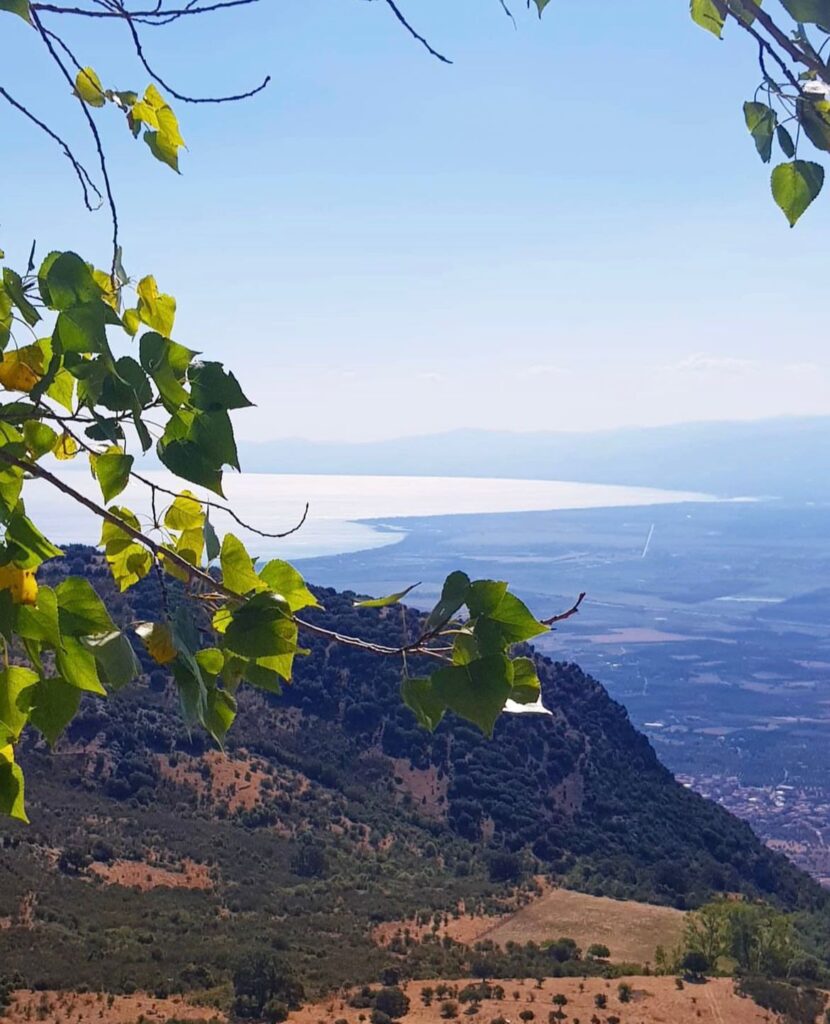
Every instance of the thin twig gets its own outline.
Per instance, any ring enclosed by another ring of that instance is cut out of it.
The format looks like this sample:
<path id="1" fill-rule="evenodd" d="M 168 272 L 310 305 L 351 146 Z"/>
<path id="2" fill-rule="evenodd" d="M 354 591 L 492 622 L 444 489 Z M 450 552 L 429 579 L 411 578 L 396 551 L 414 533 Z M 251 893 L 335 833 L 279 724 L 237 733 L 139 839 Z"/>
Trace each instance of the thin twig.
<path id="1" fill-rule="evenodd" d="M 539 620 L 545 625 L 552 626 L 557 623 L 564 621 L 579 613 L 580 607 L 586 596 L 586 592 L 581 592 L 574 605 L 567 611 L 543 620 Z"/>
<path id="2" fill-rule="evenodd" d="M 11 96 L 5 88 L 0 87 L 0 94 L 8 103 L 31 121 L 61 147 L 74 169 L 82 188 L 84 205 L 91 212 L 99 208 L 103 201 L 103 197 L 86 170 L 80 162 L 74 155 L 66 142 L 26 107 Z M 98 198 L 98 206 L 93 206 L 89 197 L 90 188 Z"/>
<path id="3" fill-rule="evenodd" d="M 414 27 L 410 24 L 396 4 L 394 0 L 385 0 L 386 4 L 390 8 L 397 19 L 410 35 L 416 40 L 422 44 L 429 53 L 440 61 L 447 64 L 452 64 L 453 62 L 441 53 L 435 50 L 423 36 L 416 31 Z"/>

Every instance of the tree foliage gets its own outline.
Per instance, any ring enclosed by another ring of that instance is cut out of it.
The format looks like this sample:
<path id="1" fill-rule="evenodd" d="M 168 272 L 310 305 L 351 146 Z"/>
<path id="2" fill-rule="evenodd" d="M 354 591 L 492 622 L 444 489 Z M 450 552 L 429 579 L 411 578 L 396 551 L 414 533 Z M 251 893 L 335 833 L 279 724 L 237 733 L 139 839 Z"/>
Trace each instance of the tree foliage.
<path id="1" fill-rule="evenodd" d="M 744 103 L 744 120 L 761 160 L 768 164 L 777 148 L 786 160 L 774 166 L 771 175 L 771 194 L 792 227 L 821 192 L 826 174 L 823 165 L 810 157 L 816 149 L 821 155 L 830 152 L 830 70 L 826 57 L 830 36 L 830 2 L 826 0 L 781 0 L 762 6 L 762 0 L 690 0 L 690 15 L 698 25 L 720 39 L 728 28 L 741 30 L 751 38 L 757 49 L 760 80 L 751 100 Z"/>
<path id="2" fill-rule="evenodd" d="M 87 208 L 106 205 L 113 231 L 108 267 L 102 267 L 73 251 L 53 251 L 36 262 L 33 248 L 26 265 L 3 265 L 0 292 L 0 627 L 6 657 L 0 675 L 0 812 L 26 821 L 23 773 L 14 753 L 25 730 L 34 729 L 53 745 L 78 711 L 84 693 L 102 697 L 134 680 L 140 669 L 130 636 L 116 627 L 99 596 L 85 579 L 71 577 L 52 588 L 38 581 L 38 568 L 61 552 L 26 513 L 30 481 L 38 480 L 77 502 L 101 522 L 100 543 L 115 582 L 123 592 L 154 572 L 162 583 L 162 604 L 151 619 L 134 623 L 130 632 L 157 664 L 173 674 L 187 726 L 204 728 L 220 745 L 235 718 L 238 689 L 245 684 L 276 694 L 292 678 L 294 659 L 307 653 L 302 635 L 314 635 L 402 661 L 402 696 L 424 727 L 434 729 L 449 709 L 477 724 L 488 736 L 509 699 L 523 705 L 539 700 L 540 684 L 531 659 L 511 656 L 513 646 L 541 634 L 563 616 L 540 622 L 501 580 L 471 580 L 461 572 L 452 573 L 422 631 L 394 646 L 325 629 L 303 616 L 318 603 L 295 568 L 279 558 L 260 565 L 234 533 L 218 534 L 214 521 L 226 514 L 245 528 L 245 522 L 223 502 L 223 473 L 240 469 L 231 416 L 251 405 L 238 379 L 219 361 L 203 357 L 176 336 L 177 301 L 149 274 L 131 278 L 123 266 L 117 205 L 102 138 L 114 113 L 159 163 L 178 173 L 184 138 L 172 102 L 221 103 L 249 99 L 269 83 L 225 97 L 189 97 L 156 74 L 145 53 L 142 31 L 238 4 L 170 3 L 132 10 L 119 0 L 88 0 L 70 8 L 24 0 L 0 0 L 0 17 L 15 16 L 28 24 L 34 44 L 43 46 L 72 90 L 98 158 L 98 183 L 57 131 L 0 86 L 1 97 L 58 145 L 79 179 Z M 119 19 L 129 30 L 136 56 L 151 80 L 143 87 L 126 89 L 103 80 L 86 56 L 77 58 L 54 27 L 58 19 Z M 86 460 L 102 494 L 93 501 L 51 467 L 51 460 Z M 169 490 L 140 472 L 142 458 L 152 451 L 179 483 Z M 151 512 L 125 507 L 121 497 L 131 480 L 147 488 Z M 193 602 L 171 606 L 167 581 L 182 583 Z M 391 0 L 385 2 L 405 29 L 434 53 Z M 362 604 L 378 607 L 397 604 L 412 588 Z"/>

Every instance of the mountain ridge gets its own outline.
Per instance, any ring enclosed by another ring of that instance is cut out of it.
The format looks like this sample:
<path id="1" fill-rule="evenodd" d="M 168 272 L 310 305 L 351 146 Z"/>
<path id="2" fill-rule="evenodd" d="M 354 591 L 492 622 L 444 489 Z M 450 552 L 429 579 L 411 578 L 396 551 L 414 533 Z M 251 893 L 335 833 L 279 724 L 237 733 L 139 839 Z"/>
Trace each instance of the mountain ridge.
<path id="1" fill-rule="evenodd" d="M 310 638 L 311 656 L 298 660 L 295 682 L 280 696 L 245 690 L 225 755 L 210 751 L 208 738 L 183 728 L 167 675 L 141 651 L 145 680 L 104 701 L 89 698 L 55 754 L 31 740 L 24 748 L 30 828 L 6 822 L 0 827 L 0 961 L 31 988 L 100 987 L 126 992 L 135 987 L 168 992 L 210 989 L 225 983 L 238 957 L 276 949 L 309 991 L 376 980 L 391 955 L 371 940 L 375 924 L 420 916 L 456 914 L 459 903 L 479 913 L 494 913 L 533 888 L 536 874 L 587 892 L 693 908 L 717 893 L 736 892 L 809 913 L 827 902 L 821 889 L 780 855 L 765 848 L 744 823 L 677 783 L 604 688 L 573 665 L 537 659 L 551 716 L 503 715 L 492 742 L 460 720 L 445 721 L 433 735 L 420 728 L 399 698 L 400 667 L 384 658 Z M 87 574 L 120 623 L 144 617 L 160 600 L 155 579 L 149 577 L 126 595 L 117 595 L 98 552 L 75 546 L 44 570 L 53 582 L 68 570 Z M 326 610 L 313 613 L 321 623 L 380 642 L 400 634 L 400 609 L 355 609 L 353 595 L 317 590 Z M 417 977 L 447 965 L 423 961 L 418 945 L 405 955 L 402 969 Z"/>
<path id="2" fill-rule="evenodd" d="M 321 442 L 293 439 L 240 443 L 241 462 L 246 472 L 455 476 L 542 479 L 701 491 L 724 497 L 771 497 L 797 501 L 830 501 L 830 417 L 784 417 L 766 420 L 702 422 L 666 426 L 586 432 L 520 432 L 469 430 L 368 442 Z"/>

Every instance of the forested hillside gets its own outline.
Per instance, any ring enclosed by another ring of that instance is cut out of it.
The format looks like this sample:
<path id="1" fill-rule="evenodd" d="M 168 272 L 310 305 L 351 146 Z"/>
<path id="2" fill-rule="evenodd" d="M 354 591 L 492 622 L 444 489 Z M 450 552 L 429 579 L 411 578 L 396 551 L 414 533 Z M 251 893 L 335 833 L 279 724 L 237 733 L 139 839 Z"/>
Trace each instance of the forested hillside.
<path id="1" fill-rule="evenodd" d="M 276 949 L 309 992 L 337 983 L 376 980 L 392 954 L 374 944 L 370 929 L 379 922 L 468 911 L 495 912 L 546 876 L 571 888 L 689 908 L 717 893 L 738 891 L 794 909 L 818 908 L 825 898 L 817 885 L 759 842 L 746 825 L 676 783 L 602 686 L 572 665 L 539 662 L 545 700 L 553 715 L 502 716 L 492 742 L 459 720 L 446 720 L 433 736 L 421 729 L 399 698 L 399 665 L 316 638 L 282 696 L 244 691 L 226 755 L 212 750 L 209 738 L 184 730 L 164 670 L 145 660 L 146 677 L 107 702 L 90 697 L 55 753 L 32 743 L 24 752 L 31 826 L 2 822 L 0 871 L 0 962 L 32 987 L 105 986 L 110 990 L 207 990 L 224 983 L 245 953 Z M 149 577 L 126 595 L 117 595 L 99 555 L 90 548 L 70 548 L 65 559 L 46 567 L 53 577 L 69 570 L 89 576 L 121 624 L 143 618 L 160 599 Z M 401 609 L 354 609 L 353 596 L 319 590 L 326 611 L 315 613 L 328 627 L 387 642 L 397 641 L 404 627 Z M 417 975 L 447 967 L 412 955 L 396 966 Z"/>

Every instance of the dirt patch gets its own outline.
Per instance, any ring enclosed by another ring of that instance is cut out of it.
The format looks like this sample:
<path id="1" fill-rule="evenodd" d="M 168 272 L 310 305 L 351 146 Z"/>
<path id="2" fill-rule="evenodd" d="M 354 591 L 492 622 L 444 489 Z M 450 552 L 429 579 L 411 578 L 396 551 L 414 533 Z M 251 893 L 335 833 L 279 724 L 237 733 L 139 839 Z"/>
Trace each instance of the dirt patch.
<path id="1" fill-rule="evenodd" d="M 678 944 L 682 934 L 686 914 L 676 909 L 594 896 L 563 889 L 546 888 L 540 896 L 515 910 L 500 916 L 461 916 L 440 925 L 437 934 L 469 945 L 484 938 L 503 946 L 510 941 L 522 944 L 571 937 L 584 951 L 592 942 L 608 945 L 613 962 L 653 964 L 655 948 L 660 944 L 668 950 Z M 382 946 L 406 929 L 418 940 L 432 930 L 432 925 L 419 926 L 411 922 L 387 922 L 374 929 L 373 938 Z"/>
<path id="2" fill-rule="evenodd" d="M 29 1024 L 33 1021 L 47 1021 L 51 1024 L 135 1024 L 140 1018 L 150 1024 L 163 1024 L 171 1019 L 196 1022 L 226 1022 L 226 1015 L 214 1009 L 192 1006 L 179 997 L 159 999 L 143 994 L 127 996 L 112 996 L 101 993 L 80 994 L 72 992 L 45 991 L 41 992 L 19 991 L 14 994 L 13 1001 L 4 1018 L 4 1024 Z"/>
<path id="3" fill-rule="evenodd" d="M 392 758 L 395 785 L 400 793 L 410 795 L 416 808 L 426 817 L 438 820 L 446 820 L 448 807 L 447 798 L 449 779 L 446 773 L 440 773 L 435 765 L 423 770 L 412 766 L 408 759 Z"/>
<path id="4" fill-rule="evenodd" d="M 101 863 L 93 863 L 89 869 L 90 873 L 101 879 L 107 885 L 117 885 L 147 891 L 158 888 L 173 888 L 195 890 L 209 890 L 213 888 L 213 882 L 207 865 L 197 863 L 186 858 L 176 870 L 142 861 L 116 860 L 109 864 Z"/>
<path id="5" fill-rule="evenodd" d="M 483 1001 L 476 1020 L 486 1022 L 500 1016 L 513 1024 L 517 1024 L 521 1011 L 531 1010 L 539 1024 L 547 1022 L 549 1013 L 557 1008 L 552 1002 L 554 995 L 563 995 L 567 1001 L 563 1008 L 566 1020 L 590 1021 L 596 1013 L 604 1020 L 613 1015 L 623 1024 L 761 1024 L 779 1019 L 746 998 L 736 995 L 732 979 L 714 979 L 700 985 L 689 984 L 678 990 L 672 977 L 635 976 L 624 979 L 633 990 L 631 1002 L 621 1003 L 618 993 L 619 980 L 589 979 L 546 979 L 540 989 L 534 981 L 506 980 L 491 983 L 502 985 L 504 998 Z M 349 1007 L 344 999 L 331 999 L 305 1008 L 289 1016 L 289 1024 L 329 1024 L 338 1018 L 350 1024 L 359 1024 L 359 1014 L 367 1012 Z M 410 1011 L 401 1024 L 436 1024 L 440 1019 L 440 998 L 434 999 L 429 1007 L 424 1005 L 420 994 L 424 987 L 436 988 L 442 982 L 432 980 L 407 983 L 404 987 L 411 1002 Z M 604 995 L 607 1001 L 606 1009 L 598 1010 L 595 1000 L 596 995 Z M 470 983 L 469 979 L 443 983 L 461 988 Z"/>
<path id="6" fill-rule="evenodd" d="M 209 751 L 198 758 L 178 754 L 174 765 L 167 756 L 159 755 L 157 760 L 161 777 L 178 785 L 191 789 L 202 799 L 212 804 L 225 803 L 231 813 L 248 810 L 279 795 L 299 796 L 309 788 L 308 778 L 287 768 L 264 770 L 265 764 L 241 751 L 238 756 L 231 757 L 218 751 Z"/>

